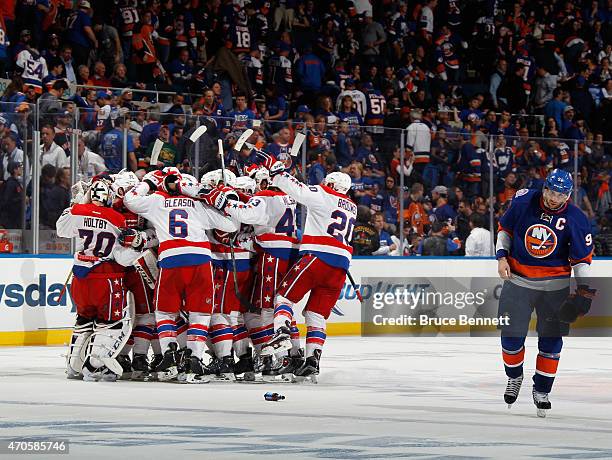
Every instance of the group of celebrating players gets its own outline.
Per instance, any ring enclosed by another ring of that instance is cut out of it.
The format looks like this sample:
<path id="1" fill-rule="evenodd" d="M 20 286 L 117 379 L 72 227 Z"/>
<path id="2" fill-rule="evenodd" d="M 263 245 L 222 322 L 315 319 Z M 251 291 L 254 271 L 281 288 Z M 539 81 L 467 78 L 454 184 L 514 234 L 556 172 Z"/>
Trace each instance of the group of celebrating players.
<path id="1" fill-rule="evenodd" d="M 67 360 L 67 377 L 89 381 L 112 381 L 119 379 L 174 381 L 203 384 L 212 380 L 315 380 L 326 335 L 326 322 L 343 287 L 353 251 L 350 244 L 358 207 L 346 196 L 352 183 L 349 176 L 340 172 L 330 172 L 320 186 L 308 186 L 287 173 L 284 163 L 261 151 L 261 165 L 254 165 L 247 176 L 236 177 L 228 168 L 207 173 L 199 180 L 174 168 L 151 171 L 140 182 L 134 173 L 127 171 L 96 177 L 88 184 L 80 183 L 73 187 L 73 203 L 57 221 L 58 236 L 76 238 L 71 294 L 78 313 Z M 307 293 L 311 293 L 303 311 L 307 331 L 304 349 L 294 319 L 294 307 Z M 307 209 L 304 229 L 298 240 L 296 208 L 298 202 Z M 129 292 L 134 302 L 127 302 Z"/>

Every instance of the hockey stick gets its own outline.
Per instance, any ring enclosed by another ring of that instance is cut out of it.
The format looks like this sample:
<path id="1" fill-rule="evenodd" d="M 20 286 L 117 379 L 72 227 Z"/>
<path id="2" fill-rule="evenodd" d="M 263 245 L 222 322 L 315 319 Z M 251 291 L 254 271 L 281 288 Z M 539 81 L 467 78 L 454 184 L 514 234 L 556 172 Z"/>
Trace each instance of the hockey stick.
<path id="1" fill-rule="evenodd" d="M 152 150 L 152 154 L 150 160 L 150 166 L 157 167 L 157 163 L 159 158 L 159 155 L 163 147 L 164 142 L 159 139 L 156 139 Z"/>
<path id="2" fill-rule="evenodd" d="M 290 155 L 294 157 L 298 155 L 306 136 L 302 133 L 297 133 L 294 139 L 294 140 L 293 144 L 291 148 Z"/>
<path id="3" fill-rule="evenodd" d="M 233 280 L 234 288 L 236 296 L 243 307 L 244 307 L 250 312 L 255 312 L 256 310 L 254 306 L 246 299 L 241 295 L 238 284 L 237 275 L 237 270 L 235 254 L 234 247 L 234 241 L 237 236 L 237 232 L 234 237 L 230 237 L 228 242 L 230 250 L 230 254 L 232 263 Z M 222 170 L 222 181 L 223 185 L 226 185 L 225 174 L 225 164 L 223 148 L 223 141 L 220 139 L 218 139 L 219 154 L 221 158 Z"/>
<path id="4" fill-rule="evenodd" d="M 363 302 L 363 298 L 361 293 L 358 289 L 354 280 L 350 272 L 347 269 L 347 277 L 348 277 L 350 282 L 352 285 L 360 302 Z"/>
<path id="5" fill-rule="evenodd" d="M 207 130 L 207 126 L 205 125 L 201 125 L 191 134 L 190 138 L 189 138 L 191 142 L 195 143 Z"/>
<path id="6" fill-rule="evenodd" d="M 61 291 L 60 291 L 58 299 L 58 303 L 61 302 L 65 292 L 66 292 L 67 286 L 71 279 L 73 275 L 73 270 L 72 267 L 65 282 L 63 286 Z"/>
<path id="7" fill-rule="evenodd" d="M 233 146 L 234 150 L 235 150 L 239 152 L 242 148 L 243 146 L 250 137 L 254 132 L 253 130 L 249 128 L 249 129 L 245 130 L 242 134 L 238 139 L 234 147 Z"/>

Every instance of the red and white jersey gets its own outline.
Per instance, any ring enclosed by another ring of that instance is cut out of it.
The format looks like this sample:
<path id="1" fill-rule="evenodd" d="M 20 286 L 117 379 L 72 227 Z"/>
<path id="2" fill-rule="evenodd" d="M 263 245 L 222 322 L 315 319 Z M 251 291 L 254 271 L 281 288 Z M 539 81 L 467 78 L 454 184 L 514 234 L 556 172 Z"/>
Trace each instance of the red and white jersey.
<path id="1" fill-rule="evenodd" d="M 255 253 L 253 237 L 251 233 L 240 232 L 236 238 L 234 244 L 234 254 L 236 262 L 236 272 L 242 272 L 251 270 L 251 260 Z M 233 268 L 231 257 L 231 250 L 228 242 L 221 242 L 215 235 L 213 230 L 207 233 L 211 243 L 211 248 L 213 263 L 214 267 L 232 270 Z"/>
<path id="2" fill-rule="evenodd" d="M 279 188 L 307 208 L 307 216 L 304 231 L 300 245 L 300 254 L 313 254 L 329 265 L 348 270 L 352 256 L 352 248 L 350 244 L 357 215 L 357 205 L 345 195 L 339 193 L 324 185 L 307 186 L 285 172 L 272 178 L 272 185 Z"/>
<path id="3" fill-rule="evenodd" d="M 143 248 L 146 249 L 158 247 L 159 243 L 156 236 L 154 227 L 141 216 L 127 209 L 124 204 L 123 199 L 119 199 L 113 203 L 113 208 L 119 212 L 125 217 L 126 227 L 132 229 L 145 232 L 146 236 Z"/>
<path id="4" fill-rule="evenodd" d="M 229 233 L 237 230 L 236 224 L 216 210 L 203 204 L 195 199 L 184 196 L 172 196 L 161 191 L 148 195 L 149 187 L 147 183 L 141 183 L 126 194 L 124 198 L 124 204 L 130 210 L 144 217 L 154 226 L 159 243 L 159 267 L 166 268 L 197 265 L 209 262 L 211 258 L 211 247 L 206 231 L 215 228 Z"/>
<path id="5" fill-rule="evenodd" d="M 104 262 L 115 261 L 124 266 L 128 266 L 139 257 L 140 253 L 130 248 L 124 248 L 117 241 L 122 228 L 126 227 L 125 217 L 113 209 L 89 203 L 87 204 L 76 204 L 64 211 L 58 220 L 56 226 L 58 236 L 66 238 L 76 237 L 76 251 L 74 257 L 73 274 L 79 278 L 84 278 L 95 267 Z"/>
<path id="6" fill-rule="evenodd" d="M 298 245 L 296 234 L 296 201 L 283 192 L 264 190 L 256 194 L 245 203 L 233 202 L 226 207 L 225 212 L 241 223 L 253 225 L 256 244 L 264 251 L 280 259 L 287 260 L 295 257 Z"/>

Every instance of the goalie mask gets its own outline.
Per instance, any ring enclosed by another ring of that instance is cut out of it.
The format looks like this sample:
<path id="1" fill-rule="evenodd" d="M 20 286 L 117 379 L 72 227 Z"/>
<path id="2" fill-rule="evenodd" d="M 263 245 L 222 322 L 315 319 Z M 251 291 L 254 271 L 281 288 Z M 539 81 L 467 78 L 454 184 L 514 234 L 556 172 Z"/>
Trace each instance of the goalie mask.
<path id="1" fill-rule="evenodd" d="M 350 189 L 352 184 L 350 176 L 344 173 L 340 172 L 332 172 L 327 175 L 324 180 L 322 184 L 342 194 L 347 194 Z"/>
<path id="2" fill-rule="evenodd" d="M 109 207 L 111 203 L 111 190 L 109 185 L 103 180 L 99 180 L 94 182 L 90 189 L 91 202 L 99 202 L 103 206 Z"/>

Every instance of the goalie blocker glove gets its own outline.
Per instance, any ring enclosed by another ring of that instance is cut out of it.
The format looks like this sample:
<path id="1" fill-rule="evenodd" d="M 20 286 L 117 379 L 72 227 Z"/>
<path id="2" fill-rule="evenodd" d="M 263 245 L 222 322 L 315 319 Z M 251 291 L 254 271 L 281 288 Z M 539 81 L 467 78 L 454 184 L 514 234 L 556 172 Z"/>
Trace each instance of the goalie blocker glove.
<path id="1" fill-rule="evenodd" d="M 583 316 L 588 313 L 591 307 L 592 300 L 596 294 L 596 289 L 591 289 L 585 285 L 579 285 L 577 288 L 575 293 L 568 296 L 561 306 L 559 312 L 559 321 L 566 323 L 572 323 L 576 321 L 578 317 Z"/>

